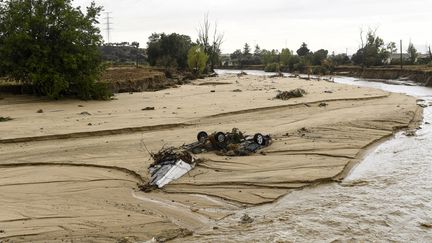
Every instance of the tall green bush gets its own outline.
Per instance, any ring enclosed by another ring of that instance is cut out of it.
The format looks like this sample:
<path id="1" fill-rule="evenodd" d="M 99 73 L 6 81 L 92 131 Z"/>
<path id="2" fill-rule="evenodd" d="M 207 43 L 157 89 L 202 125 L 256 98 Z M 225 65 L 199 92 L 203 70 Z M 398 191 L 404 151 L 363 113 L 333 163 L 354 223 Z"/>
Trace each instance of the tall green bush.
<path id="1" fill-rule="evenodd" d="M 89 99 L 94 96 L 92 92 L 96 89 L 95 84 L 103 70 L 101 56 L 99 49 L 102 41 L 99 28 L 96 26 L 98 17 L 103 9 L 92 3 L 84 14 L 80 8 L 72 7 L 72 0 L 35 0 L 31 1 L 25 0 L 5 0 L 0 6 L 0 67 L 1 73 L 15 79 L 20 82 L 32 85 L 36 93 L 56 99 L 67 93 L 76 90 L 78 96 L 84 99 Z"/>
<path id="2" fill-rule="evenodd" d="M 194 45 L 188 52 L 188 65 L 191 70 L 196 73 L 200 74 L 204 72 L 209 57 L 208 56 L 204 51 L 204 49 L 199 45 Z"/>

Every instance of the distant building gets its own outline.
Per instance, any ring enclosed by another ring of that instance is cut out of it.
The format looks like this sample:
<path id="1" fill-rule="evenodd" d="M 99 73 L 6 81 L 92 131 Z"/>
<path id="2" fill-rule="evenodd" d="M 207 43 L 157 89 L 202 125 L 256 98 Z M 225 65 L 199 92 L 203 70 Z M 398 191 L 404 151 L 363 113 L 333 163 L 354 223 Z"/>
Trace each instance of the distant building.
<path id="1" fill-rule="evenodd" d="M 419 54 L 418 59 L 417 57 L 417 62 L 420 64 L 426 64 L 432 62 L 432 60 L 430 55 L 429 53 L 427 54 Z"/>
<path id="2" fill-rule="evenodd" d="M 233 66 L 234 64 L 233 60 L 231 58 L 230 54 L 221 54 L 221 56 L 220 57 L 222 66 Z"/>
<path id="3" fill-rule="evenodd" d="M 388 59 L 384 62 L 387 64 L 398 63 L 400 64 L 401 56 L 401 54 L 399 53 L 396 53 L 389 55 Z M 410 61 L 408 60 L 410 59 L 408 54 L 407 53 L 403 53 L 402 56 L 404 62 Z"/>

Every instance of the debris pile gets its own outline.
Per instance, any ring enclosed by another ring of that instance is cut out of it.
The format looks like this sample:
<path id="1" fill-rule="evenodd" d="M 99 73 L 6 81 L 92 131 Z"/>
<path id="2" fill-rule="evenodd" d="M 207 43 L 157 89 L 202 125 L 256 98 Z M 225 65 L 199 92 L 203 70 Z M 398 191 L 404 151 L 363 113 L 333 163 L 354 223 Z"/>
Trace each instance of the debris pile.
<path id="1" fill-rule="evenodd" d="M 416 136 L 416 131 L 414 130 L 408 130 L 403 134 L 408 137 Z"/>
<path id="2" fill-rule="evenodd" d="M 151 177 L 148 187 L 143 189 L 147 189 L 152 187 L 156 187 L 161 188 L 172 181 L 179 178 L 194 168 L 196 159 L 191 153 L 183 149 L 179 149 L 172 147 L 162 148 L 159 152 L 155 154 L 151 154 L 154 161 L 154 163 L 150 165 L 149 170 Z"/>
<path id="3" fill-rule="evenodd" d="M 286 100 L 293 98 L 303 97 L 303 96 L 308 93 L 305 90 L 299 88 L 289 91 L 279 91 L 275 98 L 277 99 Z"/>
<path id="4" fill-rule="evenodd" d="M 240 77 L 248 75 L 246 72 L 242 71 L 238 74 L 237 73 L 237 77 Z"/>
<path id="5" fill-rule="evenodd" d="M 231 132 L 224 133 L 222 132 L 215 132 L 209 135 L 205 132 L 200 132 L 197 137 L 197 142 L 183 146 L 186 150 L 190 151 L 195 154 L 197 154 L 209 151 L 216 151 L 216 154 L 220 155 L 229 156 L 246 156 L 256 152 L 261 149 L 270 145 L 272 141 L 270 136 L 268 135 L 265 136 L 259 133 L 258 133 L 253 136 L 247 136 L 238 129 L 234 127 Z"/>
<path id="6" fill-rule="evenodd" d="M 245 214 L 241 217 L 240 222 L 242 224 L 249 224 L 253 223 L 254 219 L 249 216 L 248 214 Z"/>
<path id="7" fill-rule="evenodd" d="M 282 77 L 283 79 L 284 75 L 282 72 L 279 72 L 275 74 L 270 76 L 270 78 L 275 78 Z"/>
<path id="8" fill-rule="evenodd" d="M 14 120 L 12 118 L 8 117 L 1 117 L 0 115 L 0 122 L 4 122 Z"/>
<path id="9" fill-rule="evenodd" d="M 150 154 L 154 162 L 150 165 L 148 169 L 151 176 L 150 180 L 148 184 L 139 186 L 140 190 L 147 192 L 157 188 L 161 188 L 173 181 L 178 179 L 193 169 L 199 160 L 193 155 L 210 151 L 215 151 L 216 154 L 226 156 L 246 156 L 256 152 L 261 149 L 268 146 L 273 142 L 269 135 L 263 135 L 258 133 L 253 136 L 247 136 L 235 127 L 231 132 L 226 133 L 220 132 L 215 132 L 210 135 L 203 131 L 198 133 L 196 142 L 190 144 L 186 144 L 178 148 L 172 147 L 162 148 L 159 152 Z"/>

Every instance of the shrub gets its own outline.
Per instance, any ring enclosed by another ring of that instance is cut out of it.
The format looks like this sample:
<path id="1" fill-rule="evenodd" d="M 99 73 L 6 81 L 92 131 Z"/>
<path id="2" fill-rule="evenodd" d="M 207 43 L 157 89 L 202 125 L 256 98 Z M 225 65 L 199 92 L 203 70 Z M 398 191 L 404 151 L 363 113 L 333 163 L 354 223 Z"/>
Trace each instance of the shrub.
<path id="1" fill-rule="evenodd" d="M 204 51 L 202 47 L 198 45 L 191 47 L 188 53 L 188 65 L 191 70 L 195 73 L 196 73 L 200 74 L 204 72 L 208 60 L 208 56 Z"/>
<path id="2" fill-rule="evenodd" d="M 280 72 L 280 65 L 277 63 L 273 63 L 266 65 L 264 72 L 265 71 L 266 72 Z"/>
<path id="3" fill-rule="evenodd" d="M 312 73 L 316 75 L 325 75 L 329 74 L 329 70 L 326 67 L 322 66 L 314 66 L 312 69 Z"/>
<path id="4" fill-rule="evenodd" d="M 80 8 L 72 7 L 72 0 L 43 1 L 7 0 L 0 4 L 0 69 L 3 74 L 23 83 L 32 85 L 37 93 L 56 99 L 76 88 L 79 96 L 88 97 L 91 89 L 102 72 L 102 61 L 99 47 L 102 41 L 99 28 L 96 26 L 98 22 L 97 18 L 102 10 L 93 3 L 87 9 L 87 13 L 83 13 Z"/>

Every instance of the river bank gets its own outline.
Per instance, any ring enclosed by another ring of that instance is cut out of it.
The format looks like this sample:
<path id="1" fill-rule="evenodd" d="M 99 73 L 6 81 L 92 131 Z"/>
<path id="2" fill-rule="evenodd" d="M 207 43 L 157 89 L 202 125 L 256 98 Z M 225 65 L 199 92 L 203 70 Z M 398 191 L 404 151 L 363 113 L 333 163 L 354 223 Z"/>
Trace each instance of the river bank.
<path id="1" fill-rule="evenodd" d="M 119 66 L 121 67 L 112 67 L 108 68 L 104 71 L 99 79 L 100 83 L 106 84 L 108 90 L 112 93 L 123 93 L 136 92 L 155 91 L 175 87 L 189 82 L 198 78 L 205 78 L 205 75 L 198 76 L 186 71 L 179 71 L 175 69 L 171 69 L 154 67 L 148 68 L 150 67 Z M 20 94 L 34 94 L 33 86 L 29 85 L 21 84 L 5 78 L 0 78 L 0 93 L 19 95 Z M 65 94 L 65 96 L 73 98 L 73 94 Z"/>
<path id="2" fill-rule="evenodd" d="M 338 183 L 322 184 L 292 193 L 272 204 L 242 210 L 224 220 L 215 222 L 212 231 L 200 231 L 192 238 L 187 239 L 191 242 L 211 242 L 215 241 L 232 242 L 250 242 L 251 240 L 259 242 L 366 242 L 430 242 L 432 238 L 430 233 L 432 222 L 432 205 L 430 199 L 432 195 L 432 183 L 429 179 L 432 173 L 430 155 L 432 148 L 432 125 L 432 88 L 388 84 L 377 82 L 369 82 L 353 78 L 335 78 L 335 82 L 352 85 L 377 88 L 388 91 L 407 94 L 417 97 L 420 103 L 429 105 L 424 111 L 424 119 L 416 136 L 407 136 L 403 133 L 399 133 L 393 138 L 381 144 L 368 153 L 359 165 L 355 167 L 345 179 Z M 244 224 L 239 223 L 245 214 L 251 218 L 251 223 Z"/>
<path id="3" fill-rule="evenodd" d="M 335 74 L 340 74 L 346 76 L 358 77 L 362 78 L 371 79 L 394 80 L 406 80 L 413 81 L 423 86 L 432 87 L 432 71 L 427 69 L 424 70 L 413 67 L 406 67 L 402 69 L 393 67 L 389 68 L 365 68 L 350 66 L 341 66 L 335 68 Z"/>
<path id="4" fill-rule="evenodd" d="M 12 121 L 0 123 L 0 156 L 1 178 L 0 191 L 4 207 L 0 211 L 1 231 L 0 240 L 29 241 L 64 239 L 104 241 L 117 241 L 124 238 L 143 241 L 154 237 L 185 236 L 189 232 L 212 226 L 210 222 L 222 219 L 244 208 L 274 202 L 287 194 L 318 183 L 339 180 L 345 175 L 348 168 L 360 160 L 363 152 L 375 143 L 401 129 L 414 129 L 421 119 L 422 110 L 413 97 L 372 89 L 321 81 L 309 81 L 292 78 L 272 78 L 261 76 L 224 75 L 195 81 L 177 88 L 148 93 L 118 94 L 115 100 L 108 102 L 66 100 L 51 102 L 24 96 L 4 96 L 0 103 L 2 116 L 12 117 Z M 273 134 L 274 143 L 260 154 L 247 157 L 227 157 L 208 153 L 199 156 L 204 161 L 188 175 L 159 191 L 148 194 L 136 191 L 136 184 L 148 181 L 147 167 L 151 164 L 150 156 L 146 150 L 155 151 L 166 145 L 178 146 L 195 140 L 197 131 L 230 131 L 234 126 L 250 134 L 257 132 Z M 285 101 L 273 99 L 280 90 L 289 90 L 301 87 L 308 92 L 306 96 Z M 155 110 L 144 110 L 152 106 Z"/>
<path id="5" fill-rule="evenodd" d="M 402 69 L 399 67 L 392 66 L 388 67 L 377 67 L 363 68 L 359 66 L 336 66 L 333 71 L 333 74 L 342 76 L 355 77 L 367 79 L 386 80 L 394 80 L 413 81 L 420 85 L 428 87 L 432 87 L 432 71 L 430 67 L 420 66 L 406 66 Z M 228 67 L 223 67 L 223 69 L 228 70 L 244 70 L 253 71 L 255 70 L 264 71 L 265 67 L 264 65 L 251 65 L 249 66 L 238 67 L 234 66 Z"/>

